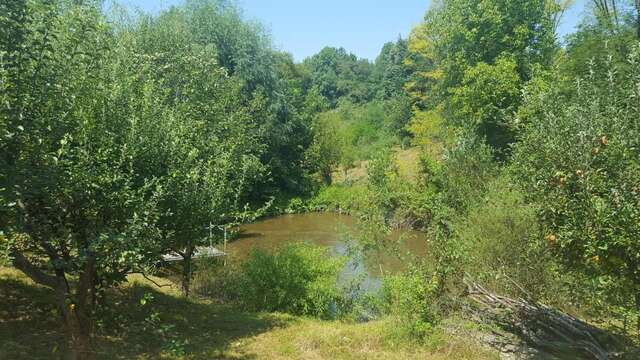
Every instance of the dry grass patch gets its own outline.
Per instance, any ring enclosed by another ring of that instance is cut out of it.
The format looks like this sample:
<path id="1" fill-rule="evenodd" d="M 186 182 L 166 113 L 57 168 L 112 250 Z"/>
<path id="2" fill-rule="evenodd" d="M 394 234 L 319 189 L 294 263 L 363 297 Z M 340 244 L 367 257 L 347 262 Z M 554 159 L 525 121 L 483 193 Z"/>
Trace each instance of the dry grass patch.
<path id="1" fill-rule="evenodd" d="M 499 359 L 497 353 L 485 349 L 479 345 L 451 335 L 436 335 L 437 340 L 426 344 L 416 344 L 399 339 L 392 341 L 395 337 L 388 332 L 392 328 L 392 324 L 383 320 L 360 324 L 337 322 L 325 322 L 314 320 L 301 320 L 284 327 L 260 334 L 243 344 L 243 352 L 249 356 L 261 359 L 382 359 L 425 359 L 429 360 L 450 359 L 470 360 Z"/>
<path id="2" fill-rule="evenodd" d="M 414 183 L 418 182 L 420 175 L 420 164 L 421 150 L 417 147 L 412 147 L 404 150 L 400 149 L 396 149 L 395 155 L 395 159 L 399 174 L 402 178 Z"/>

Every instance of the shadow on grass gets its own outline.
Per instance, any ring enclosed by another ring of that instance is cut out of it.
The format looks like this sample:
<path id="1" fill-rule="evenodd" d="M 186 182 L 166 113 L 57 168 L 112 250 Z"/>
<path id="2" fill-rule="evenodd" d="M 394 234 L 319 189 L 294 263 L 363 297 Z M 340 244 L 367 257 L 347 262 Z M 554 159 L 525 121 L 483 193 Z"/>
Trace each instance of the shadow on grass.
<path id="1" fill-rule="evenodd" d="M 18 278 L 0 276 L 0 359 L 46 359 L 62 357 L 61 345 L 65 343 L 63 333 L 59 330 L 58 315 L 53 300 L 53 291 L 33 285 L 28 284 Z"/>
<path id="2" fill-rule="evenodd" d="M 275 327 L 285 326 L 292 318 L 285 316 L 239 312 L 233 308 L 201 300 L 189 300 L 161 292 L 156 289 L 141 285 L 134 285 L 110 293 L 107 299 L 108 307 L 97 316 L 95 346 L 98 359 L 147 359 L 168 358 L 211 359 L 252 359 L 257 355 L 243 352 L 240 344 L 246 339 Z M 4 276 L 0 272 L 0 359 L 53 359 L 65 357 L 65 342 L 53 301 L 53 292 L 49 290 L 29 283 L 19 276 Z"/>

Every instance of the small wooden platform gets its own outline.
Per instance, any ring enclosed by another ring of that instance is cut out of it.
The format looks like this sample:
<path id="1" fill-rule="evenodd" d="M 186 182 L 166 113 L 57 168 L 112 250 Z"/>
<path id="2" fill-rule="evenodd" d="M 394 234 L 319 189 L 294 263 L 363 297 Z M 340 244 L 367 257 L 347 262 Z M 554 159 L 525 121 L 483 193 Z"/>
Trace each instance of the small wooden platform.
<path id="1" fill-rule="evenodd" d="M 227 255 L 226 253 L 214 247 L 196 247 L 191 259 L 205 258 L 218 257 L 222 257 Z M 172 252 L 168 254 L 162 255 L 162 260 L 166 262 L 173 262 L 182 261 L 183 259 L 181 255 Z"/>

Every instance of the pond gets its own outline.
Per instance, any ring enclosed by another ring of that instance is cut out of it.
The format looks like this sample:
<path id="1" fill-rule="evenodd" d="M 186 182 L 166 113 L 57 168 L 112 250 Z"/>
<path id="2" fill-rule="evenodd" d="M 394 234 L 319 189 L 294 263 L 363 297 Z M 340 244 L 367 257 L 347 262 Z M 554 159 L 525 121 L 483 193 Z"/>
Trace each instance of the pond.
<path id="1" fill-rule="evenodd" d="M 267 250 L 272 250 L 284 244 L 294 242 L 307 242 L 312 244 L 329 248 L 331 253 L 340 256 L 351 254 L 360 232 L 355 217 L 333 213 L 308 213 L 306 214 L 284 215 L 271 218 L 254 223 L 243 225 L 240 229 L 239 237 L 227 245 L 227 252 L 231 258 L 241 258 L 255 248 Z M 363 256 L 352 257 L 343 270 L 342 279 L 346 280 L 358 277 L 362 279 L 362 288 L 367 289 L 374 289 L 379 287 L 382 274 L 393 274 L 404 269 L 406 262 L 401 260 L 401 255 L 427 256 L 427 238 L 425 233 L 405 230 L 392 232 L 385 240 L 386 246 L 366 252 Z"/>

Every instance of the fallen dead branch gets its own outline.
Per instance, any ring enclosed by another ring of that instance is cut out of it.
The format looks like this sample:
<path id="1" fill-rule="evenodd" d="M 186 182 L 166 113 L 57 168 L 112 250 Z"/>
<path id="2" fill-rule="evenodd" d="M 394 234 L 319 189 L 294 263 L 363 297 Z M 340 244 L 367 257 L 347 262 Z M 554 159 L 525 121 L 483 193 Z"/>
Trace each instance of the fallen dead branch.
<path id="1" fill-rule="evenodd" d="M 492 293 L 480 285 L 465 278 L 468 298 L 472 300 L 474 315 L 485 321 L 499 325 L 503 329 L 514 334 L 538 355 L 534 358 L 553 359 L 580 359 L 607 360 L 625 358 L 619 350 L 625 346 L 620 338 L 570 315 L 542 304 L 523 299 L 512 299 Z"/>

